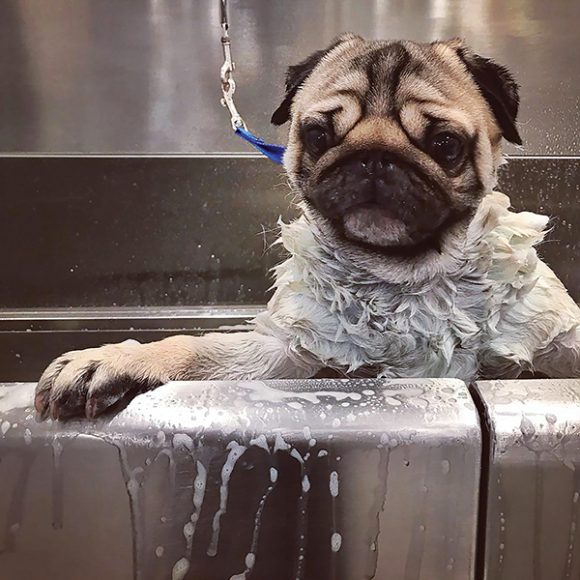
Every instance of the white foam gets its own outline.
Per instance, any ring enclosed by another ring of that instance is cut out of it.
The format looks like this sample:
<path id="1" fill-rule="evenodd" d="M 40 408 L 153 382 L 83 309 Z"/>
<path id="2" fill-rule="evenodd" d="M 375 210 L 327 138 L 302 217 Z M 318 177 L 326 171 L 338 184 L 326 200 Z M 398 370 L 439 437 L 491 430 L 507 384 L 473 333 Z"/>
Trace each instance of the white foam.
<path id="1" fill-rule="evenodd" d="M 295 458 L 298 462 L 302 464 L 304 463 L 304 459 L 303 458 L 298 451 L 294 448 L 293 448 L 290 453 L 291 456 Z"/>
<path id="2" fill-rule="evenodd" d="M 331 548 L 333 552 L 337 552 L 340 550 L 342 543 L 342 538 L 341 534 L 335 532 L 335 533 L 332 534 L 331 539 Z"/>
<path id="3" fill-rule="evenodd" d="M 339 476 L 337 472 L 333 470 L 330 474 L 329 483 L 329 489 L 332 497 L 337 497 L 339 494 Z"/>
<path id="4" fill-rule="evenodd" d="M 295 391 L 284 391 L 270 386 L 261 381 L 239 381 L 238 386 L 250 391 L 249 398 L 253 401 L 265 401 L 273 403 L 284 403 L 288 400 L 300 400 L 315 404 L 321 403 L 321 397 L 333 398 L 339 402 L 348 399 L 355 401 L 359 401 L 362 397 L 361 393 L 353 392 L 331 391 L 317 391 L 313 392 Z"/>
<path id="5" fill-rule="evenodd" d="M 177 449 L 180 445 L 184 447 L 190 451 L 193 451 L 194 447 L 194 443 L 192 439 L 189 435 L 182 433 L 176 433 L 173 437 L 173 447 Z"/>
<path id="6" fill-rule="evenodd" d="M 255 563 L 255 556 L 256 555 L 251 552 L 246 555 L 245 562 L 247 568 L 251 570 L 254 567 Z"/>
<path id="7" fill-rule="evenodd" d="M 229 481 L 236 463 L 246 450 L 246 447 L 233 441 L 227 446 L 230 451 L 222 469 L 221 475 L 220 498 L 220 506 L 214 517 L 212 526 L 213 532 L 210 544 L 207 551 L 208 556 L 214 557 L 217 554 L 220 530 L 220 525 L 221 517 L 226 513 L 229 490 Z"/>
<path id="8" fill-rule="evenodd" d="M 274 447 L 274 452 L 281 451 L 285 451 L 289 449 L 290 449 L 290 447 L 279 433 L 277 433 L 275 438 Z"/>
<path id="9" fill-rule="evenodd" d="M 268 452 L 269 454 L 269 448 L 267 442 L 266 436 L 264 434 L 260 434 L 257 438 L 250 440 L 250 445 L 262 448 Z"/>
<path id="10" fill-rule="evenodd" d="M 183 580 L 188 572 L 190 565 L 189 561 L 185 558 L 182 558 L 176 562 L 173 568 L 172 573 L 172 580 Z"/>

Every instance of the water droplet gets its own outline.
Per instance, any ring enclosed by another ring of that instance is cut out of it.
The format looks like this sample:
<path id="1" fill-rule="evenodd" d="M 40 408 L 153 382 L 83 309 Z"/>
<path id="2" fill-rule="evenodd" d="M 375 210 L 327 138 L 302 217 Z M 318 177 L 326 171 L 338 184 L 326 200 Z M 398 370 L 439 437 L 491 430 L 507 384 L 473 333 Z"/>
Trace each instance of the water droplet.
<path id="1" fill-rule="evenodd" d="M 189 561 L 185 558 L 181 558 L 181 559 L 177 561 L 173 568 L 172 573 L 172 580 L 183 580 L 188 572 L 190 565 Z"/>
<path id="2" fill-rule="evenodd" d="M 332 471 L 330 475 L 329 484 L 329 489 L 332 497 L 337 497 L 339 494 L 339 476 L 337 472 L 336 471 Z"/>

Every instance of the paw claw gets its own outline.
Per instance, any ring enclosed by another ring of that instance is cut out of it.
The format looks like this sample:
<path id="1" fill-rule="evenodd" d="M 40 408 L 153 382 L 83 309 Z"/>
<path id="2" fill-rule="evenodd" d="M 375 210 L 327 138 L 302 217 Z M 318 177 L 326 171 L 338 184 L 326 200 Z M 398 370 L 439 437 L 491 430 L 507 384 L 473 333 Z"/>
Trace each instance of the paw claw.
<path id="1" fill-rule="evenodd" d="M 99 414 L 98 403 L 97 399 L 88 399 L 85 406 L 85 416 L 89 419 L 93 419 Z"/>
<path id="2" fill-rule="evenodd" d="M 49 412 L 50 418 L 54 421 L 58 420 L 59 416 L 58 415 L 58 408 L 56 404 L 54 403 L 50 403 L 49 408 Z"/>
<path id="3" fill-rule="evenodd" d="M 123 343 L 119 345 L 108 345 L 98 348 L 67 353 L 51 363 L 42 376 L 37 386 L 34 405 L 41 421 L 49 416 L 56 421 L 84 415 L 91 420 L 105 412 L 130 393 L 135 393 L 153 388 L 161 382 L 156 378 L 143 378 L 143 367 L 136 366 L 134 361 L 139 349 L 144 347 L 136 343 Z"/>
<path id="4" fill-rule="evenodd" d="M 35 408 L 41 419 L 45 419 L 48 414 L 49 400 L 49 391 L 40 391 L 42 392 L 37 392 L 35 396 L 34 403 Z"/>

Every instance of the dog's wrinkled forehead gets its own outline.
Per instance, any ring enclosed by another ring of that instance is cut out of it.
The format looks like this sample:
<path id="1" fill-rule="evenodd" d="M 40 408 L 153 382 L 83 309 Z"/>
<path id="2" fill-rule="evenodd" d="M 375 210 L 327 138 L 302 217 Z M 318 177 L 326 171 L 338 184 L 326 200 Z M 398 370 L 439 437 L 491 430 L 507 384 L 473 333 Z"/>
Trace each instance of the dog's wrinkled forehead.
<path id="1" fill-rule="evenodd" d="M 345 34 L 338 38 L 326 49 L 315 53 L 299 64 L 289 68 L 286 86 L 286 97 L 271 119 L 274 124 L 281 124 L 292 118 L 312 118 L 329 112 L 333 114 L 333 124 L 346 133 L 359 117 L 382 117 L 399 115 L 406 104 L 427 104 L 430 108 L 427 114 L 433 117 L 449 115 L 449 109 L 454 109 L 460 123 L 469 125 L 469 119 L 478 118 L 492 137 L 494 132 L 517 144 L 522 143 L 515 124 L 519 101 L 516 83 L 505 68 L 472 52 L 459 40 L 421 44 L 408 41 L 367 41 L 353 34 Z"/>
<path id="2" fill-rule="evenodd" d="M 304 83 L 296 101 L 296 110 L 303 114 L 307 114 L 321 108 L 332 107 L 335 103 L 323 101 L 334 96 L 347 98 L 351 97 L 359 101 L 364 109 L 363 114 L 382 116 L 394 110 L 397 98 L 397 92 L 402 75 L 408 75 L 421 67 L 420 61 L 412 58 L 411 54 L 402 43 L 361 42 L 346 42 L 329 52 L 320 62 L 311 75 Z"/>

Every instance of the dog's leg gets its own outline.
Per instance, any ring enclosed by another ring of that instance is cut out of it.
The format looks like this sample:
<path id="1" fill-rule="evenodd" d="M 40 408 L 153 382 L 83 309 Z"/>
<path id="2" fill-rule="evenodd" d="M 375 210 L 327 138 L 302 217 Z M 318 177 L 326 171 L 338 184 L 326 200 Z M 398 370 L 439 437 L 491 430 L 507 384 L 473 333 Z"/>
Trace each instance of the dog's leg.
<path id="1" fill-rule="evenodd" d="M 226 334 L 209 334 L 201 337 L 177 336 L 146 344 L 130 341 L 79 351 L 68 352 L 53 361 L 41 377 L 36 390 L 35 407 L 42 417 L 49 415 L 55 419 L 84 414 L 90 418 L 100 414 L 128 394 L 151 389 L 173 380 L 197 380 L 218 379 L 229 380 L 288 378 L 304 378 L 314 375 L 320 367 L 311 357 L 297 354 L 281 339 L 255 331 Z"/>

